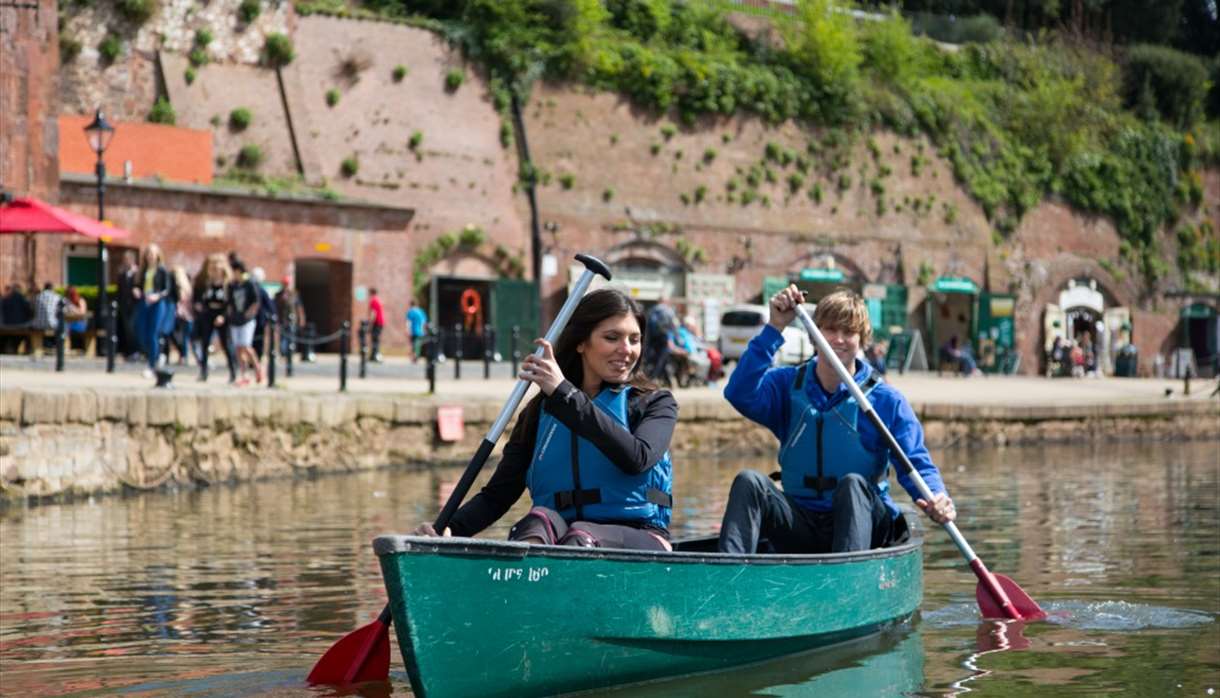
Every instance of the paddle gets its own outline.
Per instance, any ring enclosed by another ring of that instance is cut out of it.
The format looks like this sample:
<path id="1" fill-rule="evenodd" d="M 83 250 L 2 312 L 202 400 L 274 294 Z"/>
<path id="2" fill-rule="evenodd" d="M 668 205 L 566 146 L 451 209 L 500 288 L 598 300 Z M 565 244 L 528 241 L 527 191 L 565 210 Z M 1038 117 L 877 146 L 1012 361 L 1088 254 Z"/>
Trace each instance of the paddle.
<path id="1" fill-rule="evenodd" d="M 990 572 L 968 544 L 953 522 L 941 524 L 967 561 L 979 581 L 976 590 L 976 598 L 983 616 L 989 618 L 1005 618 L 1021 620 L 1039 620 L 1047 615 L 1011 578 Z M 797 305 L 796 312 L 818 350 L 820 358 L 828 360 L 842 382 L 879 432 L 914 482 L 923 499 L 929 502 L 934 501 L 932 492 L 837 356 L 805 309 Z"/>
<path id="2" fill-rule="evenodd" d="M 307 678 L 310 684 L 344 685 L 372 681 L 385 681 L 388 677 L 390 656 L 389 645 L 389 628 L 392 621 L 391 609 L 388 603 L 375 621 L 345 636 L 330 648 L 318 661 Z M 530 385 L 530 381 L 518 380 L 509 398 L 483 440 L 434 523 L 434 530 L 443 532 L 476 478 Z M 595 275 L 600 275 L 609 280 L 612 273 L 603 262 L 591 256 L 580 254 L 575 257 L 586 267 L 545 336 L 549 343 L 554 345 Z M 538 356 L 543 353 L 540 347 L 534 354 Z"/>

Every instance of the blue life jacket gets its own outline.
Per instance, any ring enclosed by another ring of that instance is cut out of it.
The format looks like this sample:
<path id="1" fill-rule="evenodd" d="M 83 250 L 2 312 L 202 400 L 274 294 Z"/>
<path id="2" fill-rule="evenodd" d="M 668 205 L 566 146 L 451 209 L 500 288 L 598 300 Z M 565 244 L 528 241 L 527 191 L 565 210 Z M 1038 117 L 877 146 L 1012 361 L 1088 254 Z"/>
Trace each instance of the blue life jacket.
<path id="1" fill-rule="evenodd" d="M 833 494 L 839 478 L 850 473 L 859 474 L 872 484 L 876 492 L 884 499 L 888 488 L 886 450 L 873 454 L 863 446 L 856 426 L 860 410 L 855 398 L 848 394 L 847 398 L 822 410 L 815 408 L 810 401 L 804 385 L 817 381 L 813 360 L 798 368 L 790 393 L 790 415 L 787 437 L 778 454 L 784 491 L 806 507 L 815 511 L 831 511 Z M 859 387 L 867 398 L 879 382 L 875 373 L 871 372 Z"/>
<path id="2" fill-rule="evenodd" d="M 547 507 L 559 513 L 569 523 L 578 520 L 601 522 L 627 521 L 644 523 L 663 529 L 668 529 L 672 506 L 672 464 L 668 450 L 653 467 L 638 475 L 630 475 L 618 467 L 591 442 L 578 436 L 543 408 L 540 414 L 534 452 L 527 476 L 527 483 L 535 506 Z M 592 402 L 628 430 L 628 399 L 632 389 L 626 386 L 604 388 Z"/>

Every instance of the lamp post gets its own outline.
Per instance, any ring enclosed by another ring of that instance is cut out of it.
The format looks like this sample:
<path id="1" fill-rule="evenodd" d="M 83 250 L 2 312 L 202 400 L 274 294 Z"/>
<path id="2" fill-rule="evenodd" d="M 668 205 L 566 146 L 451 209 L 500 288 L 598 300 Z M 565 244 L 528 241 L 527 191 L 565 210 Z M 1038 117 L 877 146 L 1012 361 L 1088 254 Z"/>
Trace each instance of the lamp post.
<path id="1" fill-rule="evenodd" d="M 115 128 L 110 125 L 99 107 L 95 112 L 94 119 L 84 129 L 89 146 L 96 153 L 97 157 L 95 169 L 98 207 L 98 221 L 104 221 L 104 192 L 105 168 L 103 155 L 114 134 Z M 97 265 L 98 291 L 98 327 L 106 327 L 105 320 L 108 307 L 107 296 L 106 254 L 105 239 L 98 238 Z M 106 341 L 113 342 L 113 338 L 108 336 Z"/>

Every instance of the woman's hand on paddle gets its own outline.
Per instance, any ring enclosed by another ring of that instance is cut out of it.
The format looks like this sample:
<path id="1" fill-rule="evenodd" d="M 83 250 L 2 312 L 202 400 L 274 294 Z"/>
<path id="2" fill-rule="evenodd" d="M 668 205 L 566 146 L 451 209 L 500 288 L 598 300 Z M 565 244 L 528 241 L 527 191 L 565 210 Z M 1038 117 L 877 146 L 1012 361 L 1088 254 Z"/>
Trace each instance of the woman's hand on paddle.
<path id="1" fill-rule="evenodd" d="M 439 537 L 432 524 L 425 522 L 416 527 L 411 533 L 411 535 L 422 536 Z M 444 530 L 444 537 L 452 537 L 452 530 L 447 526 Z"/>
<path id="2" fill-rule="evenodd" d="M 956 519 L 956 511 L 953 503 L 946 493 L 935 493 L 931 503 L 924 499 L 917 499 L 916 504 L 927 513 L 929 517 L 939 524 L 949 523 Z"/>
<path id="3" fill-rule="evenodd" d="M 529 355 L 522 362 L 519 378 L 532 382 L 538 385 L 544 394 L 550 396 L 565 378 L 556 361 L 551 343 L 543 339 L 536 339 L 534 343 L 541 347 L 543 351 L 542 356 Z"/>
<path id="4" fill-rule="evenodd" d="M 781 332 L 795 319 L 797 306 L 804 300 L 804 295 L 793 283 L 771 297 L 769 304 L 770 312 L 769 324 Z"/>

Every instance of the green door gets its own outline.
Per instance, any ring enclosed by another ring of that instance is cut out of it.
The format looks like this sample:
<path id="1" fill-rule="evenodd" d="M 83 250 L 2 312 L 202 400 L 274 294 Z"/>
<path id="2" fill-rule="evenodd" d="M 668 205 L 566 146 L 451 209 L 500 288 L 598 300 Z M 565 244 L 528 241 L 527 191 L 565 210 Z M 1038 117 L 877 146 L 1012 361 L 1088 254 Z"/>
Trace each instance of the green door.
<path id="1" fill-rule="evenodd" d="M 974 344 L 978 349 L 979 354 L 977 358 L 981 369 L 989 372 L 1002 373 L 1011 372 L 1015 345 L 1015 296 L 1007 294 L 980 293 L 978 302 L 977 333 Z"/>
<path id="2" fill-rule="evenodd" d="M 540 335 L 539 326 L 539 299 L 537 285 L 529 280 L 501 278 L 494 283 L 492 294 L 492 316 L 494 320 L 496 335 L 496 347 L 505 361 L 511 359 L 512 343 L 512 328 L 516 325 L 519 329 L 519 342 L 518 347 L 523 356 L 531 352 L 533 348 L 532 341 Z"/>
<path id="3" fill-rule="evenodd" d="M 96 286 L 98 265 L 96 258 L 92 257 L 69 256 L 66 258 L 67 264 L 67 277 L 65 285 L 84 286 Z"/>

